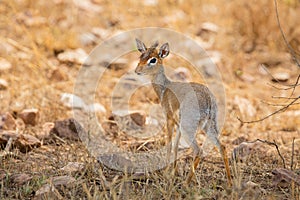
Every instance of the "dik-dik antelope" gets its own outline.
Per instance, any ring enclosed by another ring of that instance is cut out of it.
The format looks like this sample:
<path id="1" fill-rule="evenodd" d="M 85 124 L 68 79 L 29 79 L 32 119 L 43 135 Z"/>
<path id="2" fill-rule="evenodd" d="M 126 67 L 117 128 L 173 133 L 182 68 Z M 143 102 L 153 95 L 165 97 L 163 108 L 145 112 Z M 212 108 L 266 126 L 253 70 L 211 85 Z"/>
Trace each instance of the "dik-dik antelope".
<path id="1" fill-rule="evenodd" d="M 193 162 L 191 166 L 191 169 L 187 177 L 187 182 L 189 183 L 194 175 L 194 171 L 197 167 L 201 159 L 203 153 L 196 141 L 196 134 L 199 130 L 203 130 L 207 136 L 219 150 L 223 159 L 225 165 L 226 173 L 229 184 L 231 184 L 231 177 L 229 165 L 225 147 L 220 142 L 218 138 L 220 134 L 217 124 L 217 114 L 218 110 L 216 100 L 214 96 L 206 86 L 201 84 L 195 83 L 173 82 L 167 78 L 164 72 L 163 59 L 169 55 L 169 44 L 165 43 L 157 50 L 158 42 L 147 48 L 144 43 L 137 39 L 136 38 L 137 49 L 142 53 L 138 64 L 135 71 L 138 75 L 148 75 L 151 79 L 152 85 L 158 97 L 164 112 L 167 119 L 168 143 L 167 158 L 169 162 L 172 148 L 172 141 L 171 141 L 175 125 L 176 127 L 176 133 L 174 149 L 175 165 L 177 156 L 179 139 L 182 136 L 187 143 L 193 148 Z"/>

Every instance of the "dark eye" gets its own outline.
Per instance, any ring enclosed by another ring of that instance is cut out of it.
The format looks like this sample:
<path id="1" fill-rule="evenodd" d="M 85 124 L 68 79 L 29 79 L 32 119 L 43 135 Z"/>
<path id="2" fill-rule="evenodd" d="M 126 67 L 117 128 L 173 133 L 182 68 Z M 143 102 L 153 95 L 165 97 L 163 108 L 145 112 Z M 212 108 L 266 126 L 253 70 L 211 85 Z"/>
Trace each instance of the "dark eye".
<path id="1" fill-rule="evenodd" d="M 149 62 L 151 64 L 155 64 L 157 61 L 157 59 L 155 58 L 151 58 Z"/>

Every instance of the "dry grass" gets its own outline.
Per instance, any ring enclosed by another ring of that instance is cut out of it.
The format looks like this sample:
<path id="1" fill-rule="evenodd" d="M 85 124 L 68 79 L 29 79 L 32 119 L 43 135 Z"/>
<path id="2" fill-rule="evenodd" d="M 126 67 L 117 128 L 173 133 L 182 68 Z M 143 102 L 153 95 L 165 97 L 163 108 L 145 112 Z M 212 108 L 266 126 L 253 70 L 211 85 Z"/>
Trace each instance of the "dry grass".
<path id="1" fill-rule="evenodd" d="M 258 138 L 277 141 L 287 163 L 291 160 L 291 145 L 292 137 L 299 137 L 300 118 L 298 114 L 300 106 L 296 105 L 283 114 L 275 116 L 261 123 L 241 126 L 236 117 L 241 114 L 245 119 L 258 118 L 275 110 L 275 108 L 261 103 L 261 99 L 274 101 L 271 96 L 288 96 L 289 92 L 276 90 L 267 85 L 270 81 L 270 76 L 259 72 L 258 65 L 267 63 L 270 72 L 287 71 L 292 75 L 287 84 L 293 83 L 299 71 L 286 53 L 287 51 L 276 22 L 274 7 L 272 1 L 218 1 L 202 1 L 192 0 L 188 2 L 177 0 L 159 1 L 158 7 L 144 6 L 142 1 L 119 1 L 115 3 L 105 0 L 93 0 L 104 9 L 101 13 L 82 11 L 71 1 L 8 1 L 0 1 L 0 56 L 11 62 L 13 67 L 7 71 L 0 72 L 0 77 L 8 81 L 10 87 L 6 90 L 0 90 L 0 112 L 17 112 L 25 108 L 38 108 L 40 113 L 39 124 L 34 127 L 26 127 L 25 132 L 35 135 L 41 131 L 43 123 L 71 117 L 71 111 L 60 103 L 60 93 L 73 92 L 75 79 L 80 66 L 75 64 L 60 63 L 55 54 L 66 49 L 83 48 L 88 52 L 94 48 L 95 44 L 83 46 L 78 39 L 82 33 L 90 32 L 93 27 L 99 27 L 105 30 L 111 35 L 119 31 L 135 28 L 154 26 L 170 28 L 197 39 L 202 22 L 208 21 L 217 24 L 221 28 L 216 34 L 208 35 L 215 40 L 210 50 L 218 50 L 223 56 L 219 68 L 223 76 L 227 99 L 227 119 L 224 127 L 222 141 L 227 144 L 229 153 L 236 145 L 232 144 L 238 137 L 243 137 L 250 141 Z M 69 187 L 59 187 L 57 193 L 51 193 L 48 198 L 81 199 L 207 199 L 292 199 L 292 194 L 299 199 L 299 187 L 294 188 L 289 184 L 282 186 L 275 186 L 272 182 L 272 169 L 282 167 L 281 161 L 272 146 L 260 152 L 254 152 L 246 162 L 238 164 L 234 178 L 234 185 L 231 189 L 227 185 L 222 162 L 218 152 L 212 152 L 210 157 L 200 164 L 196 172 L 196 180 L 188 187 L 184 181 L 188 172 L 191 156 L 180 160 L 177 174 L 173 176 L 170 170 L 162 170 L 139 179 L 109 169 L 96 162 L 95 158 L 91 157 L 82 143 L 65 140 L 64 142 L 56 139 L 44 143 L 41 148 L 36 149 L 24 155 L 14 148 L 13 152 L 21 157 L 7 156 L 0 161 L 0 170 L 4 170 L 8 175 L 0 181 L 0 199 L 32 199 L 36 191 L 51 177 L 66 174 L 58 169 L 70 162 L 84 162 L 84 170 L 69 174 L 76 178 L 76 184 Z M 296 51 L 300 52 L 299 9 L 299 1 L 279 1 L 279 9 L 283 27 L 289 41 Z M 101 94 L 95 98 L 110 111 L 110 90 L 116 83 L 113 78 L 118 78 L 129 69 L 125 68 L 120 70 L 108 70 L 102 78 Z M 158 102 L 151 88 L 141 88 L 132 98 L 130 104 L 133 109 L 144 109 L 143 105 Z M 234 101 L 235 96 L 246 98 L 256 110 L 255 116 L 251 116 L 240 111 L 238 106 Z M 22 185 L 16 185 L 11 179 L 11 175 L 23 172 L 29 174 L 34 178 Z M 295 143 L 294 171 L 299 175 L 299 138 Z M 58 67 L 66 79 L 57 81 L 50 78 L 52 72 Z M 44 21 L 29 26 L 24 20 L 33 17 L 44 17 Z M 169 66 L 179 64 L 188 68 L 187 63 L 177 58 L 169 61 Z M 132 62 L 138 57 L 136 53 L 125 58 Z M 255 80 L 249 82 L 240 75 L 249 75 Z M 275 64 L 271 61 L 281 56 L 281 61 Z M 252 186 L 246 185 L 249 180 L 258 185 Z M 106 120 L 108 116 L 100 115 L 99 120 Z M 97 43 L 107 39 L 99 37 Z M 193 77 L 198 83 L 200 77 Z"/>

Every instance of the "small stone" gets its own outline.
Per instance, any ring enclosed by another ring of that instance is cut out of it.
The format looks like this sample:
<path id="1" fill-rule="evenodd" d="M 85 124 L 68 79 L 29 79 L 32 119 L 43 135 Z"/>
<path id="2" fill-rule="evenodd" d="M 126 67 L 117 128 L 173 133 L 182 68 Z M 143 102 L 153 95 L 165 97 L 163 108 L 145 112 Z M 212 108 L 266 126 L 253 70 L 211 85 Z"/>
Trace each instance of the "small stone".
<path id="1" fill-rule="evenodd" d="M 50 80 L 57 81 L 63 81 L 67 79 L 67 75 L 60 69 L 58 68 L 56 68 L 50 71 L 49 76 L 48 76 Z"/>
<path id="2" fill-rule="evenodd" d="M 0 134 L 0 144 L 1 146 L 5 146 L 6 145 L 10 138 L 12 138 L 13 141 L 15 141 L 18 137 L 19 134 L 14 131 L 1 131 Z"/>
<path id="3" fill-rule="evenodd" d="M 79 39 L 82 45 L 86 46 L 96 44 L 97 38 L 93 33 L 88 33 L 90 32 L 81 34 Z"/>
<path id="4" fill-rule="evenodd" d="M 67 93 L 63 93 L 61 96 L 61 101 L 64 105 L 65 106 L 70 108 L 74 108 L 85 109 L 86 107 L 86 105 L 83 100 L 79 97 L 73 94 Z"/>
<path id="5" fill-rule="evenodd" d="M 86 0 L 85 1 L 79 0 L 73 0 L 74 5 L 83 10 L 87 12 L 93 12 L 98 13 L 102 11 L 103 9 L 104 8 L 94 3 L 92 2 L 94 1 Z"/>
<path id="6" fill-rule="evenodd" d="M 26 153 L 30 151 L 34 148 L 40 147 L 41 146 L 41 142 L 35 137 L 31 135 L 27 134 L 19 134 L 14 144 L 22 153 Z"/>
<path id="7" fill-rule="evenodd" d="M 4 113 L 6 114 L 0 116 L 0 130 L 15 130 L 17 125 L 16 126 L 16 121 L 11 114 L 7 112 L 8 113 Z"/>
<path id="8" fill-rule="evenodd" d="M 60 137 L 62 138 L 66 138 L 72 140 L 79 140 L 79 134 L 83 132 L 84 131 L 80 124 L 74 119 L 72 118 L 70 118 L 65 120 L 59 121 L 55 121 L 55 125 L 53 129 L 50 132 L 50 134 L 55 134 Z"/>
<path id="9" fill-rule="evenodd" d="M 32 175 L 31 177 L 30 175 L 23 173 L 19 174 L 15 174 L 10 177 L 13 183 L 19 186 L 20 186 L 28 182 L 32 179 Z"/>
<path id="10" fill-rule="evenodd" d="M 204 22 L 203 24 L 202 22 L 201 29 L 203 30 L 212 32 L 217 33 L 219 30 L 219 26 L 211 22 Z"/>
<path id="11" fill-rule="evenodd" d="M 100 39 L 105 39 L 109 37 L 111 34 L 109 31 L 109 30 L 97 27 L 93 27 L 95 28 L 92 28 L 92 33 L 96 36 L 102 38 Z"/>
<path id="12" fill-rule="evenodd" d="M 46 139 L 48 139 L 50 137 L 50 133 L 53 128 L 54 128 L 55 124 L 52 122 L 48 122 L 44 123 L 42 127 L 42 131 L 37 134 L 36 133 L 37 138 L 41 140 Z"/>
<path id="13" fill-rule="evenodd" d="M 19 117 L 23 120 L 26 125 L 30 125 L 35 126 L 37 124 L 38 118 L 38 109 L 27 109 L 23 110 L 20 114 L 19 112 L 18 116 Z"/>
<path id="14" fill-rule="evenodd" d="M 247 99 L 239 96 L 235 96 L 234 99 L 233 103 L 239 108 L 240 113 L 246 116 L 253 117 L 256 115 L 256 110 L 252 103 Z"/>
<path id="15" fill-rule="evenodd" d="M 95 103 L 90 105 L 89 105 L 86 110 L 87 111 L 92 112 L 96 112 L 105 113 L 106 111 L 105 107 L 103 105 L 99 103 Z"/>
<path id="16" fill-rule="evenodd" d="M 88 56 L 86 52 L 83 49 L 79 48 L 78 49 L 72 50 L 67 50 L 63 52 L 58 54 L 57 56 L 58 60 L 62 62 L 69 63 L 83 64 L 86 59 Z"/>
<path id="17" fill-rule="evenodd" d="M 0 181 L 4 180 L 8 175 L 6 171 L 2 169 L 0 169 Z"/>
<path id="18" fill-rule="evenodd" d="M 77 181 L 76 180 L 76 179 L 72 177 L 68 176 L 55 176 L 57 177 L 52 177 L 46 180 L 47 184 L 45 184 L 39 189 L 35 192 L 35 198 L 33 199 L 45 199 L 42 197 L 46 197 L 43 195 L 46 195 L 51 192 L 57 187 L 62 186 L 69 186 Z"/>
<path id="19" fill-rule="evenodd" d="M 6 80 L 2 79 L 0 79 L 0 90 L 4 90 L 8 88 L 8 82 Z"/>
<path id="20" fill-rule="evenodd" d="M 10 69 L 12 65 L 11 64 L 11 63 L 6 60 L 7 59 L 1 58 L 0 59 L 0 71 L 2 71 Z"/>
<path id="21" fill-rule="evenodd" d="M 288 81 L 290 77 L 289 73 L 283 72 L 279 72 L 281 73 L 277 73 L 273 74 L 273 76 L 272 81 L 277 82 L 277 81 L 284 82 Z"/>
<path id="22" fill-rule="evenodd" d="M 81 171 L 84 167 L 84 164 L 83 163 L 75 162 L 69 162 L 67 165 L 61 168 L 62 171 L 68 172 L 68 173 Z"/>
<path id="23" fill-rule="evenodd" d="M 131 113 L 130 116 L 133 121 L 139 126 L 144 126 L 146 121 L 146 116 L 141 114 L 137 112 L 135 113 Z"/>

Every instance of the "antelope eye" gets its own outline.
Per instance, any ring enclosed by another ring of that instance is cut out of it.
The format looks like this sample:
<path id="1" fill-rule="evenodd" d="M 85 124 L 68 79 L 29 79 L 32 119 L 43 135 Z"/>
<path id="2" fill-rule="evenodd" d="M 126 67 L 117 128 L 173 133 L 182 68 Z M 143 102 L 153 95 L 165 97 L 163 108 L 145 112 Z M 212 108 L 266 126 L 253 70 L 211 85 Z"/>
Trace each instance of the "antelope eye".
<path id="1" fill-rule="evenodd" d="M 155 58 L 151 58 L 148 62 L 151 64 L 155 64 L 157 61 L 157 59 Z"/>

